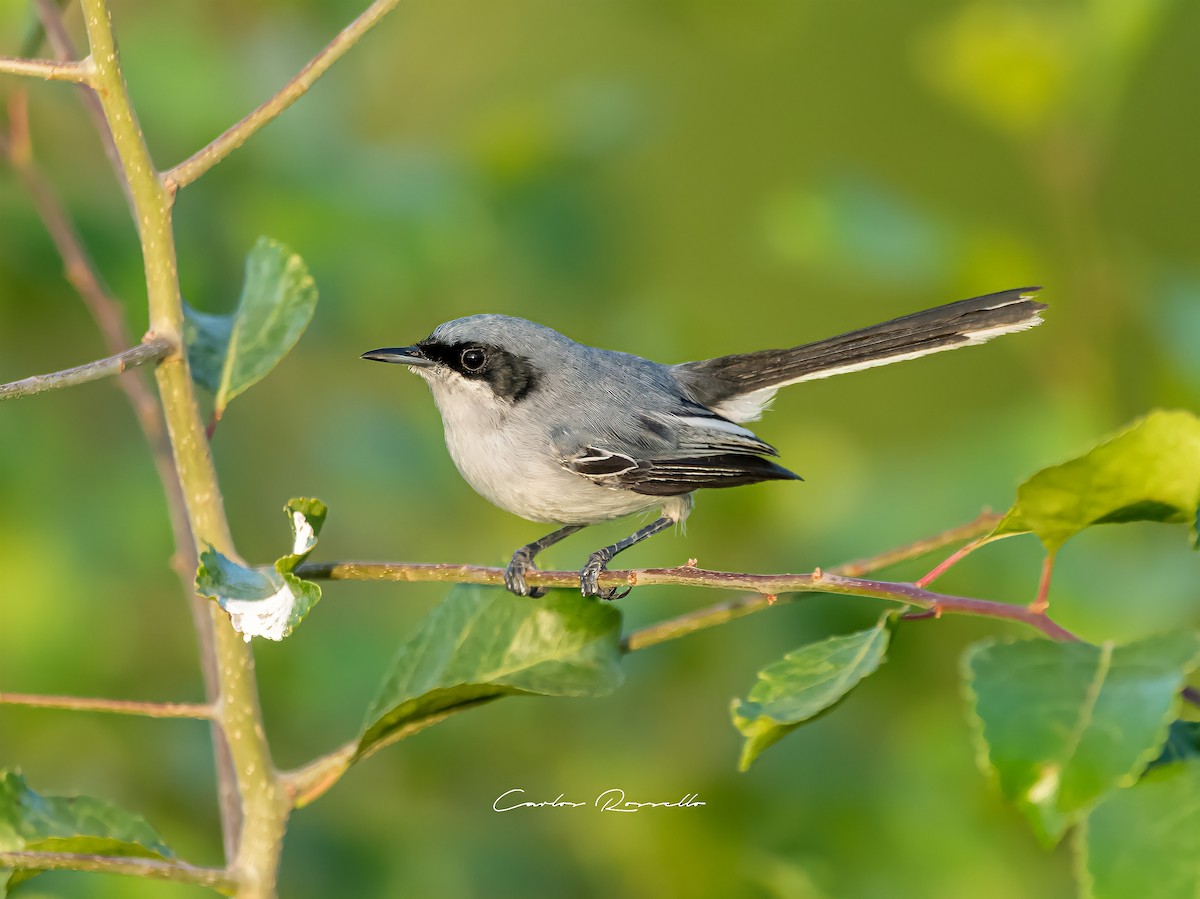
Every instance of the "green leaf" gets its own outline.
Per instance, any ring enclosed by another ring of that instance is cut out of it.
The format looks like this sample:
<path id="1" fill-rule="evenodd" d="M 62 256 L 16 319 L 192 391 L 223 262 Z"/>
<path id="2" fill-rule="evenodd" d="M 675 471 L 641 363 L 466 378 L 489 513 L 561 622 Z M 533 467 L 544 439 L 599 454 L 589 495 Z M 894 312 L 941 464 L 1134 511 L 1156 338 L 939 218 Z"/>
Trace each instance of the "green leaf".
<path id="1" fill-rule="evenodd" d="M 358 749 L 358 757 L 436 720 L 438 715 L 456 707 L 508 694 L 536 694 L 552 696 L 601 696 L 615 690 L 622 682 L 620 635 L 621 615 L 614 606 L 567 591 L 554 591 L 540 599 L 520 598 L 500 589 L 458 586 L 424 621 L 416 634 L 401 647 L 393 667 L 367 714 Z"/>
<path id="2" fill-rule="evenodd" d="M 1092 524 L 1147 521 L 1189 524 L 1195 541 L 1200 513 L 1200 419 L 1188 411 L 1155 411 L 1079 458 L 1040 471 L 1019 487 L 1016 503 L 993 532 L 996 536 L 1033 531 L 1052 554 L 1075 534 Z"/>
<path id="3" fill-rule="evenodd" d="M 1200 890 L 1200 760 L 1191 759 L 1155 768 L 1134 786 L 1113 793 L 1091 813 L 1079 832 L 1077 844 L 1082 895 L 1088 899 L 1195 899 Z"/>
<path id="4" fill-rule="evenodd" d="M 804 646 L 758 672 L 759 682 L 752 688 L 746 701 L 734 700 L 731 709 L 734 726 L 746 737 L 738 768 L 745 772 L 761 752 L 801 724 L 836 704 L 862 680 L 876 670 L 883 662 L 890 638 L 890 624 L 895 613 L 889 612 L 880 618 L 875 627 L 849 635 L 837 636 Z"/>
<path id="5" fill-rule="evenodd" d="M 0 850 L 80 853 L 111 856 L 169 859 L 173 854 L 143 818 L 109 803 L 89 797 L 42 796 L 29 789 L 22 775 L 0 769 Z M 0 867 L 0 897 L 5 896 L 9 888 L 36 875 L 38 870 L 24 869 L 17 871 Z"/>
<path id="6" fill-rule="evenodd" d="M 318 537 L 328 513 L 327 507 L 321 500 L 308 498 L 292 498 L 285 507 L 285 512 L 289 517 L 293 535 L 293 552 L 282 557 L 274 563 L 276 571 L 281 574 L 291 573 L 295 567 L 304 561 L 316 546 Z"/>
<path id="7" fill-rule="evenodd" d="M 980 743 L 980 765 L 996 773 L 1002 793 L 1026 813 L 1040 839 L 1051 846 L 1105 794 L 1131 783 L 1159 753 L 1178 710 L 1180 688 L 1200 659 L 1200 636 L 1185 632 L 1159 636 L 1122 646 L 1028 640 L 1003 643 L 988 640 L 971 646 L 964 659 L 964 671 L 973 705 L 973 717 Z"/>
<path id="8" fill-rule="evenodd" d="M 214 394 L 214 415 L 219 419 L 232 399 L 263 378 L 296 343 L 314 315 L 317 297 L 315 284 L 301 258 L 281 243 L 262 237 L 248 255 L 242 293 L 235 312 L 225 315 L 205 314 L 185 306 L 184 339 L 194 380 Z"/>
<path id="9" fill-rule="evenodd" d="M 321 598 L 321 590 L 318 584 L 298 578 L 292 571 L 312 552 L 327 514 L 326 505 L 317 499 L 292 499 L 285 508 L 293 531 L 293 550 L 275 562 L 273 567 L 248 567 L 230 559 L 211 547 L 201 554 L 195 582 L 197 593 L 218 602 L 230 615 L 232 625 L 249 642 L 254 635 L 278 641 L 289 635 Z"/>

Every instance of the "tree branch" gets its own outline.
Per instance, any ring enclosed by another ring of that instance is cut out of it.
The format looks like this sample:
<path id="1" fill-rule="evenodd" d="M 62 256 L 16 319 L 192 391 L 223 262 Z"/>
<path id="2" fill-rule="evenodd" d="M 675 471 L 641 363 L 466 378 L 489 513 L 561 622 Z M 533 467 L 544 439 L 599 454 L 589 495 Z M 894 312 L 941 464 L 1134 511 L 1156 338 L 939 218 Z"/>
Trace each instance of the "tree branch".
<path id="1" fill-rule="evenodd" d="M 471 583 L 487 585 L 503 584 L 503 569 L 440 563 L 401 563 L 348 561 L 323 563 L 309 561 L 298 566 L 295 573 L 301 577 L 313 580 L 372 580 L 418 582 Z M 831 571 L 844 576 L 860 576 L 990 532 L 1002 516 L 985 511 L 972 521 L 927 538 L 879 554 L 840 565 Z M 761 590 L 755 578 L 796 576 L 759 576 L 705 571 L 689 565 L 674 569 L 649 569 L 638 571 L 609 571 L 601 574 L 599 582 L 610 587 L 650 583 L 692 583 L 702 586 L 727 587 L 752 590 L 762 595 L 772 593 L 769 589 Z M 541 586 L 578 587 L 578 574 L 574 572 L 531 571 L 527 575 L 528 583 Z M 666 572 L 681 573 L 682 577 L 693 576 L 701 580 L 649 580 Z"/>
<path id="2" fill-rule="evenodd" d="M 680 585 L 750 591 L 751 595 L 721 603 L 643 628 L 628 635 L 623 642 L 627 651 L 635 651 L 757 612 L 779 602 L 781 595 L 820 592 L 884 599 L 932 611 L 937 617 L 944 613 L 975 615 L 1021 622 L 1056 640 L 1074 640 L 1078 638 L 1035 609 L 1002 602 L 930 592 L 917 584 L 865 580 L 858 576 L 990 532 L 1001 516 L 986 511 L 970 523 L 869 558 L 850 562 L 824 573 L 767 575 L 711 571 L 692 566 L 605 572 L 598 579 L 603 586 Z M 308 579 L 462 583 L 503 585 L 503 569 L 468 565 L 367 562 L 304 562 L 294 573 Z M 577 571 L 537 571 L 526 574 L 530 586 L 579 588 Z"/>
<path id="3" fill-rule="evenodd" d="M 623 652 L 637 651 L 749 615 L 817 591 L 886 599 L 930 610 L 930 615 L 952 612 L 1021 621 L 1055 639 L 1077 639 L 1058 625 L 1024 606 L 928 592 L 912 584 L 862 580 L 858 576 L 991 532 L 1001 516 L 986 511 L 971 522 L 877 555 L 843 564 L 829 572 L 816 571 L 805 575 L 760 575 L 709 571 L 689 566 L 674 568 L 608 572 L 600 577 L 605 586 L 671 584 L 749 590 L 749 595 L 712 605 L 629 633 L 622 641 Z M 296 574 L 308 579 L 415 581 L 503 585 L 503 569 L 460 565 L 351 562 L 305 563 L 296 568 Z M 354 761 L 358 743 L 356 738 L 306 765 L 283 775 L 296 807 L 312 803 L 335 784 Z M 529 583 L 578 589 L 578 572 L 528 572 Z M 482 700 L 446 709 L 397 733 L 387 744 L 393 743 L 446 718 L 480 704 Z"/>
<path id="4" fill-rule="evenodd" d="M 66 62 L 60 62 L 56 60 L 0 56 L 0 74 L 7 74 L 38 78 L 50 81 L 59 81 L 75 83 L 89 83 L 95 71 L 90 59 Z"/>
<path id="5" fill-rule="evenodd" d="M 213 636 L 213 657 L 205 663 L 214 666 L 220 685 L 214 704 L 236 773 L 241 823 L 236 841 L 226 836 L 226 846 L 237 846 L 231 865 L 243 899 L 264 899 L 275 894 L 279 856 L 290 806 L 272 761 L 262 721 L 252 654 L 217 605 L 209 603 L 206 610 Z M 129 97 L 116 47 L 107 0 L 81 0 L 90 51 L 96 70 L 93 80 L 130 189 L 143 254 L 151 330 L 180 344 L 183 317 L 171 215 L 173 194 L 164 184 L 151 159 Z M 156 367 L 155 372 L 178 477 L 183 489 L 193 547 L 208 543 L 230 558 L 236 558 L 186 356 L 178 352 Z"/>
<path id="6" fill-rule="evenodd" d="M 194 181 L 239 147 L 255 133 L 294 103 L 347 51 L 368 31 L 398 4 L 399 0 L 375 0 L 364 12 L 343 30 L 277 93 L 244 118 L 189 158 L 163 173 L 164 182 L 172 192 Z"/>
<path id="7" fill-rule="evenodd" d="M 193 866 L 184 862 L 146 858 L 109 856 L 68 853 L 17 851 L 0 851 L 0 867 L 26 871 L 71 870 L 124 875 L 204 886 L 230 896 L 237 889 L 237 882 L 223 870 Z"/>
<path id="8" fill-rule="evenodd" d="M 109 357 L 69 369 L 47 374 L 33 376 L 0 386 L 0 401 L 33 395 L 49 390 L 73 386 L 120 374 L 132 367 L 161 360 L 172 352 L 172 344 L 163 339 L 153 337 L 144 343 Z"/>
<path id="9" fill-rule="evenodd" d="M 161 718 L 211 719 L 216 714 L 211 704 L 145 702 L 109 699 L 12 693 L 0 693 L 0 705 L 16 705 L 29 707 L 77 711 L 87 711 Z"/>

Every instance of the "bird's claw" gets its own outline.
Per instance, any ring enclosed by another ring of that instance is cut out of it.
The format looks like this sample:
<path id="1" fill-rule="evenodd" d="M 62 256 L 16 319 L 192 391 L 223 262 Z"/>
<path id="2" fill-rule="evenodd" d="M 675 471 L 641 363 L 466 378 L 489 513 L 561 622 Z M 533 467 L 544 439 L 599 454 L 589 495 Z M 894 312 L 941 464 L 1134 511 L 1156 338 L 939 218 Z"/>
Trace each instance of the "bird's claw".
<path id="1" fill-rule="evenodd" d="M 515 595 L 536 598 L 543 596 L 545 591 L 539 588 L 532 588 L 526 583 L 525 576 L 527 572 L 537 570 L 530 556 L 522 551 L 517 551 L 513 556 L 504 573 L 504 582 L 507 589 Z"/>
<path id="2" fill-rule="evenodd" d="M 580 573 L 581 592 L 585 596 L 594 596 L 602 600 L 611 601 L 621 599 L 628 595 L 632 588 L 628 587 L 623 589 L 616 587 L 604 589 L 600 588 L 598 581 L 599 575 L 606 571 L 608 558 L 599 553 L 592 555 Z"/>

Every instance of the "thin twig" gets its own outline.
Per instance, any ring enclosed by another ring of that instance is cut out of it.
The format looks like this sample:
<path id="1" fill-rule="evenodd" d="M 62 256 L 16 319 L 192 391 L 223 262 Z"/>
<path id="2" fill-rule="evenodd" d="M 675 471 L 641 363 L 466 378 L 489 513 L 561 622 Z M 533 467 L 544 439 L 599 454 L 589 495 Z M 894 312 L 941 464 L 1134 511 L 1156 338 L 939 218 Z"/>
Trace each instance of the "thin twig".
<path id="1" fill-rule="evenodd" d="M 63 262 L 65 278 L 78 293 L 97 325 L 110 353 L 115 354 L 132 342 L 125 323 L 122 305 L 106 288 L 95 264 L 83 246 L 82 240 L 63 203 L 34 161 L 28 135 L 28 116 L 24 92 L 14 92 L 10 99 L 10 143 L 0 138 L 0 152 L 5 153 L 34 204 Z M 131 374 L 118 379 L 159 462 L 160 479 L 175 481 L 174 469 L 157 400 L 141 377 Z M 176 529 L 177 538 L 187 533 Z M 100 124 L 108 131 L 101 114 Z"/>
<path id="2" fill-rule="evenodd" d="M 845 576 L 859 577 L 892 565 L 928 554 L 941 548 L 990 533 L 1004 516 L 1000 514 L 984 510 L 974 521 L 946 530 L 941 533 L 871 557 L 840 565 L 832 571 Z"/>
<path id="3" fill-rule="evenodd" d="M 1054 564 L 1056 556 L 1054 552 L 1048 552 L 1043 561 L 1036 597 L 1029 607 L 1030 611 L 1035 613 L 1044 614 L 1050 606 L 1048 596 L 1053 574 Z"/>
<path id="4" fill-rule="evenodd" d="M 151 337 L 148 341 L 112 356 L 69 369 L 42 375 L 36 375 L 0 386 L 0 401 L 38 394 L 45 391 L 73 386 L 120 374 L 132 367 L 161 360 L 171 353 L 173 348 L 167 341 Z"/>
<path id="5" fill-rule="evenodd" d="M 7 74 L 38 78 L 50 81 L 58 81 L 76 83 L 87 83 L 95 71 L 89 59 L 64 62 L 48 59 L 34 59 L 18 57 L 0 56 L 0 74 Z"/>
<path id="6" fill-rule="evenodd" d="M 491 585 L 503 583 L 503 570 L 494 568 L 438 563 L 344 562 L 305 562 L 297 568 L 296 575 L 315 580 L 370 580 L 472 583 Z M 845 576 L 861 576 L 990 531 L 1001 516 L 985 511 L 972 521 L 895 549 L 840 565 L 830 571 Z M 527 575 L 528 583 L 543 586 L 578 586 L 578 573 L 530 571 Z M 601 573 L 600 582 L 617 587 L 646 581 L 633 579 L 650 575 L 648 570 L 643 572 L 613 571 Z M 728 581 L 720 584 L 710 583 L 713 575 L 729 579 L 736 575 L 702 571 L 689 564 L 678 569 L 657 569 L 652 571 L 673 571 L 700 573 L 709 586 L 739 586 Z M 749 589 L 764 593 L 756 586 L 750 585 Z"/>
<path id="7" fill-rule="evenodd" d="M 819 592 L 872 597 L 949 613 L 966 614 L 1020 621 L 1058 640 L 1077 639 L 1045 616 L 1021 605 L 931 592 L 914 584 L 860 579 L 818 570 L 810 574 L 759 574 L 713 571 L 685 566 L 676 568 L 611 571 L 602 574 L 599 581 L 602 586 L 626 586 L 673 585 L 741 590 L 759 594 L 707 608 L 644 629 L 628 636 L 629 649 L 637 649 L 765 609 L 787 594 Z M 297 575 L 311 579 L 337 579 L 445 582 L 493 585 L 503 584 L 503 568 L 426 564 L 340 562 L 336 563 L 306 563 L 295 570 Z M 527 573 L 530 586 L 578 588 L 579 573 L 571 571 L 543 571 Z"/>
<path id="8" fill-rule="evenodd" d="M 635 631 L 627 635 L 623 644 L 629 652 L 639 650 L 764 610 L 774 605 L 794 601 L 803 593 L 817 592 L 877 598 L 930 610 L 937 617 L 945 613 L 970 615 L 1017 621 L 1039 630 L 1050 639 L 1075 641 L 1077 637 L 1048 618 L 1021 605 L 931 592 L 910 583 L 898 583 L 852 578 L 818 570 L 811 575 L 771 576 L 755 576 L 765 589 L 769 583 L 770 589 L 762 595 L 744 597 L 694 611 Z M 714 577 L 705 586 L 721 586 L 722 577 Z M 746 575 L 734 575 L 735 582 L 742 583 Z"/>
<path id="9" fill-rule="evenodd" d="M 222 160 L 301 97 L 330 67 L 385 15 L 397 5 L 400 0 L 375 0 L 362 14 L 346 27 L 321 51 L 315 56 L 277 93 L 244 118 L 189 158 L 165 172 L 162 179 L 172 192 L 194 181 Z"/>
<path id="10" fill-rule="evenodd" d="M 160 718 L 176 718 L 209 719 L 213 717 L 214 711 L 212 704 L 146 702 L 97 698 L 10 693 L 0 693 L 0 705 L 15 705 L 39 708 L 78 711 L 87 711 Z"/>
<path id="11" fill-rule="evenodd" d="M 0 851 L 0 869 L 7 868 L 26 871 L 71 870 L 124 875 L 203 886 L 231 896 L 239 884 L 224 870 L 194 866 L 180 861 L 132 857 L 122 857 L 56 852 Z"/>

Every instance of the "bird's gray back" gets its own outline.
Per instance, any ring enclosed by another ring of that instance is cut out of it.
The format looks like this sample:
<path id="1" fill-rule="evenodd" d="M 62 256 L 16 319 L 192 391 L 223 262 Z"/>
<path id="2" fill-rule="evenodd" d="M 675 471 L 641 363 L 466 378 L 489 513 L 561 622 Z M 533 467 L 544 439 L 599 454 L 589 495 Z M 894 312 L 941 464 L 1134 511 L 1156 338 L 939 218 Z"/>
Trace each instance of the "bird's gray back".
<path id="1" fill-rule="evenodd" d="M 495 345 L 522 358 L 534 369 L 536 386 L 514 404 L 509 414 L 514 422 L 536 422 L 565 456 L 587 446 L 599 446 L 640 457 L 680 450 L 680 420 L 716 419 L 712 412 L 683 389 L 672 368 L 637 355 L 595 347 L 575 341 L 550 328 L 524 319 L 498 314 L 479 314 L 448 322 L 436 328 L 430 338 L 449 344 L 476 343 Z"/>

